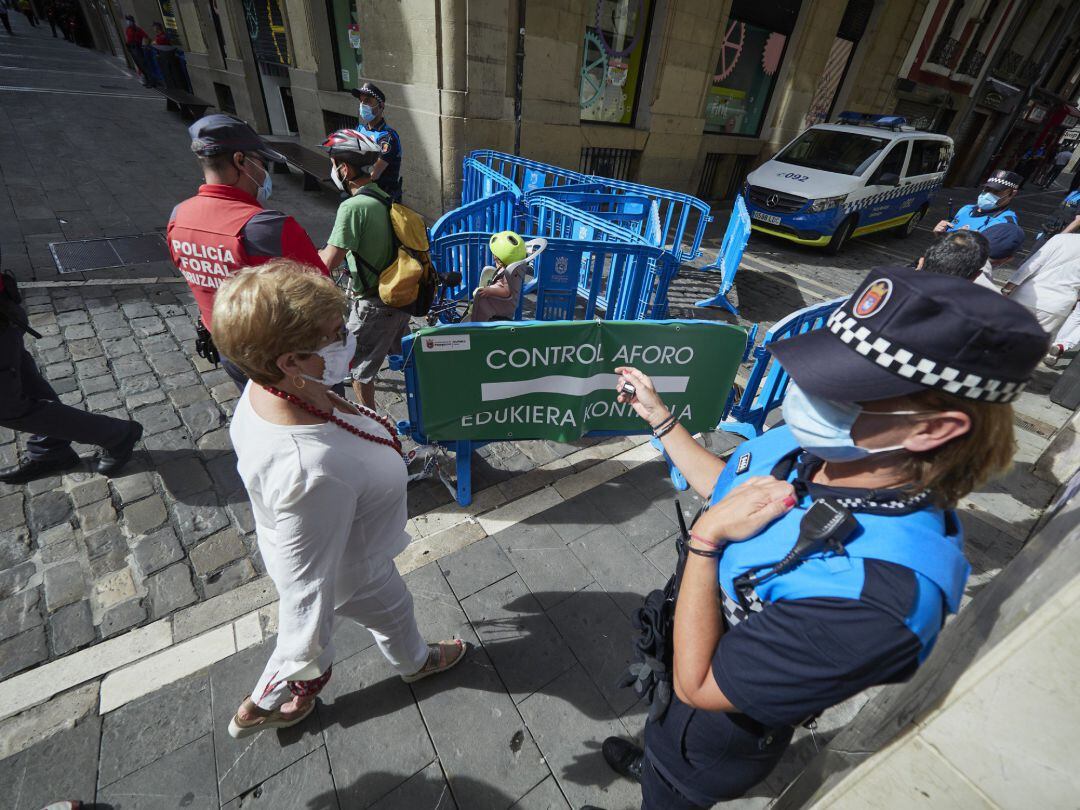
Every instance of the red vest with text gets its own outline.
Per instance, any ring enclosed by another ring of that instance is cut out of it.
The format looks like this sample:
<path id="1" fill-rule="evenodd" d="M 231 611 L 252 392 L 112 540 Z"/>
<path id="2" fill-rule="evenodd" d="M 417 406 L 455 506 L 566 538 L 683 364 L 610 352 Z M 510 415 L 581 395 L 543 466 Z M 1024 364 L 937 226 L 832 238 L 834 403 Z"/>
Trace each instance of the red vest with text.
<path id="1" fill-rule="evenodd" d="M 264 210 L 251 196 L 228 186 L 202 185 L 198 195 L 179 204 L 168 226 L 167 238 L 172 260 L 188 282 L 200 311 L 203 324 L 212 332 L 211 318 L 215 292 L 224 280 L 245 267 L 261 264 L 271 258 L 263 256 L 252 257 L 245 252 L 241 237 L 244 228 L 252 217 Z"/>

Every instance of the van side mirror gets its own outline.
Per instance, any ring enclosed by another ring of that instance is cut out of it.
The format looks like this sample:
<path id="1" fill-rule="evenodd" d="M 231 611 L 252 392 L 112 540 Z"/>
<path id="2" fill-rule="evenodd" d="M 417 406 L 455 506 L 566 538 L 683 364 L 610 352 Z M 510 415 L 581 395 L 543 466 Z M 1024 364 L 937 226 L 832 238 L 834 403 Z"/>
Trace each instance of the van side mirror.
<path id="1" fill-rule="evenodd" d="M 874 185 L 880 185 L 899 186 L 900 178 L 898 174 L 893 172 L 885 172 L 871 177 L 869 184 Z"/>

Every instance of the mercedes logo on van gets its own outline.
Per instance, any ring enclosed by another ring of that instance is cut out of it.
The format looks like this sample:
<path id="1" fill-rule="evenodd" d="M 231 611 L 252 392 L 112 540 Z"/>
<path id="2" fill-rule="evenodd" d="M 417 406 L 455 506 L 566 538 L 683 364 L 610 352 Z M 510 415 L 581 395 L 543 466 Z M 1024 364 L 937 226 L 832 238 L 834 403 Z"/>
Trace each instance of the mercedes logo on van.
<path id="1" fill-rule="evenodd" d="M 768 196 L 766 200 L 766 206 L 770 208 L 775 208 L 779 201 L 779 195 L 774 193 Z"/>

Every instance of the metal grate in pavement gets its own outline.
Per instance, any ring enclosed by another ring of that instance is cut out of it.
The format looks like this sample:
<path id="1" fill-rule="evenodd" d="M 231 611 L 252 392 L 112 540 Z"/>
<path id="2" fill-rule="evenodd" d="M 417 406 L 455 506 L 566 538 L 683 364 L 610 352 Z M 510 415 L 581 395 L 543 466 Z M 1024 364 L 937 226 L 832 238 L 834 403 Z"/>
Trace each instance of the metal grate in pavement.
<path id="1" fill-rule="evenodd" d="M 80 240 L 50 243 L 49 247 L 60 274 L 95 270 L 169 260 L 169 254 L 162 234 L 154 233 L 133 236 Z"/>

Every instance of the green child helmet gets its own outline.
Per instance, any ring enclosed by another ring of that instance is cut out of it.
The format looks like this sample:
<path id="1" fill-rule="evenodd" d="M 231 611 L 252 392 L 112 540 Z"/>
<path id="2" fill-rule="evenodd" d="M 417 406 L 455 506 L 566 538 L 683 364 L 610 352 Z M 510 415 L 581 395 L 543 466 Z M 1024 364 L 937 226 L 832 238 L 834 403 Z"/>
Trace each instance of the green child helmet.
<path id="1" fill-rule="evenodd" d="M 511 230 L 493 234 L 489 241 L 489 247 L 493 255 L 505 266 L 523 260 L 528 256 L 525 243 L 521 236 Z"/>

